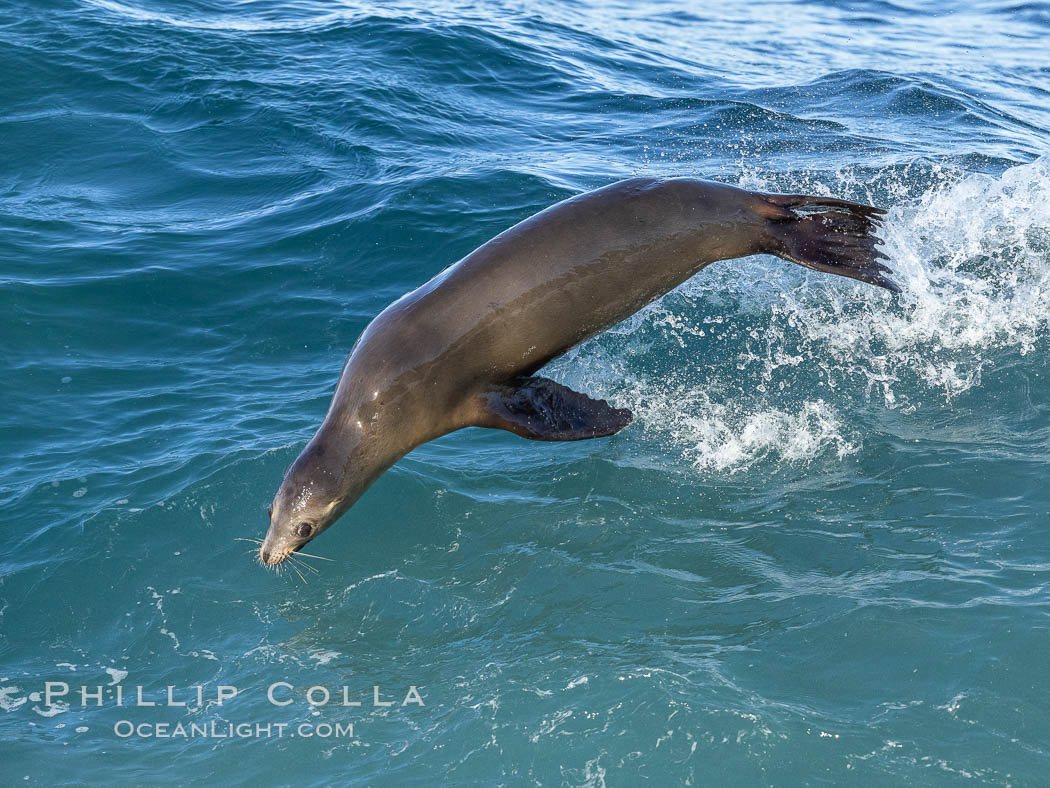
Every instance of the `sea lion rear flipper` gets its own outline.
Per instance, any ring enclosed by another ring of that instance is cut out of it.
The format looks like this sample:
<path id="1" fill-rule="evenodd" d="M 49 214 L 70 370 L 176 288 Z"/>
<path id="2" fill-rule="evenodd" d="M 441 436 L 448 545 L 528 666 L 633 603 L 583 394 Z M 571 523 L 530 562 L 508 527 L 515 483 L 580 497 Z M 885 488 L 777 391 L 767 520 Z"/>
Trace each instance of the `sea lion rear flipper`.
<path id="1" fill-rule="evenodd" d="M 609 436 L 626 427 L 632 420 L 633 416 L 630 410 L 613 408 L 605 400 L 596 400 L 551 380 L 541 377 L 524 377 L 503 385 L 493 385 L 480 395 L 482 412 L 476 426 L 504 429 L 533 440 L 556 441 L 571 441 Z"/>
<path id="2" fill-rule="evenodd" d="M 885 275 L 893 272 L 879 261 L 889 259 L 874 248 L 881 241 L 873 234 L 886 211 L 881 209 L 840 199 L 801 195 L 761 195 L 758 211 L 767 221 L 767 229 L 772 239 L 767 251 L 811 269 L 853 278 L 900 293 L 900 287 Z"/>

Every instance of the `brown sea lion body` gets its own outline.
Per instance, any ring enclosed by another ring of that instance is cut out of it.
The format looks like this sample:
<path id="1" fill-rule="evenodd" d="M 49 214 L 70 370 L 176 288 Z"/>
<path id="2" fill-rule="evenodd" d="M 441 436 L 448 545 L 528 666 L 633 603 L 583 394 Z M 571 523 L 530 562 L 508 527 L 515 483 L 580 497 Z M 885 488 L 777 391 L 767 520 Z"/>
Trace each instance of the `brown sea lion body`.
<path id="1" fill-rule="evenodd" d="M 872 234 L 882 210 L 846 201 L 801 195 L 768 195 L 695 179 L 634 178 L 565 200 L 508 229 L 384 310 L 365 329 L 349 355 L 324 422 L 287 473 L 270 511 L 271 524 L 259 555 L 264 564 L 276 565 L 339 518 L 381 473 L 418 445 L 463 427 L 499 427 L 536 440 L 574 440 L 611 435 L 629 424 L 632 414 L 533 374 L 570 348 L 632 315 L 715 261 L 761 253 L 774 254 L 815 269 L 846 276 L 893 289 Z"/>

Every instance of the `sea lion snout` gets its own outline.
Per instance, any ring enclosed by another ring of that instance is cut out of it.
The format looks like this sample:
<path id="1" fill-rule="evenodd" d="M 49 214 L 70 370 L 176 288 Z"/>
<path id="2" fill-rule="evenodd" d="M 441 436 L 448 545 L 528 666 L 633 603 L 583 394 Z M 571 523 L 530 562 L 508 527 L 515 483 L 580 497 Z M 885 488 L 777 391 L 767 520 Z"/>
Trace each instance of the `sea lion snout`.
<path id="1" fill-rule="evenodd" d="M 269 538 L 260 546 L 259 553 L 259 558 L 262 564 L 269 567 L 277 566 L 283 562 L 294 550 L 290 548 L 277 547 L 271 544 Z"/>
<path id="2" fill-rule="evenodd" d="M 273 536 L 269 533 L 259 549 L 259 559 L 262 564 L 268 567 L 276 567 L 289 558 L 303 547 L 308 540 L 301 539 L 289 540 Z"/>
<path id="3" fill-rule="evenodd" d="M 258 556 L 261 563 L 268 567 L 275 567 L 282 563 L 293 553 L 309 540 L 299 538 L 293 533 L 281 527 L 279 522 L 275 521 L 270 526 L 259 548 Z"/>

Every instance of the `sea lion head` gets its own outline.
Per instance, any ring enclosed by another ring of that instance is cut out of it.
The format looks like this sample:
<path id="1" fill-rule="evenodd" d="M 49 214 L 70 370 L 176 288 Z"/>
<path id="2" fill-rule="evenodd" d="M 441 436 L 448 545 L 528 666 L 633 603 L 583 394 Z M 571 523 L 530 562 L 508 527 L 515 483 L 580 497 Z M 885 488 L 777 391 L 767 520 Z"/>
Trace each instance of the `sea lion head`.
<path id="1" fill-rule="evenodd" d="M 334 462 L 324 442 L 315 438 L 289 468 L 268 510 L 270 521 L 269 528 L 259 550 L 259 561 L 269 567 L 276 567 L 334 523 L 359 496 L 360 492 L 345 483 L 342 463 Z"/>
<path id="2" fill-rule="evenodd" d="M 275 568 L 301 549 L 304 545 L 334 524 L 389 467 L 419 444 L 449 431 L 450 420 L 437 417 L 428 397 L 434 396 L 417 382 L 423 373 L 405 376 L 392 360 L 403 356 L 405 343 L 399 338 L 394 346 L 381 342 L 373 347 L 363 340 L 384 318 L 377 317 L 351 351 L 324 422 L 287 471 L 271 505 L 269 529 L 257 552 L 262 565 Z"/>

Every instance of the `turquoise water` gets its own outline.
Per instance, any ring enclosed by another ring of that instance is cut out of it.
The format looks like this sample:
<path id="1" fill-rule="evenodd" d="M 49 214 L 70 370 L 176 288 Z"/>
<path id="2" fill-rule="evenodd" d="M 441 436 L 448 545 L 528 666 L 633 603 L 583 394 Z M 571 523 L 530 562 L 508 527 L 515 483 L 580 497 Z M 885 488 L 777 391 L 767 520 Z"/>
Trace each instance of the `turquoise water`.
<path id="1" fill-rule="evenodd" d="M 134 0 L 40 0 L 0 4 L 0 386 L 0 495 L 5 523 L 0 559 L 0 779 L 3 784 L 738 785 L 1042 785 L 1050 778 L 1050 484 L 1050 155 L 1050 3 L 653 3 L 605 2 L 444 4 Z M 422 447 L 393 467 L 337 525 L 310 544 L 318 574 L 267 573 L 246 555 L 284 471 L 321 421 L 348 348 L 378 310 L 509 225 L 562 198 L 633 174 L 701 176 L 768 190 L 828 192 L 889 207 L 884 235 L 902 297 L 763 257 L 717 264 L 631 320 L 554 363 L 551 377 L 636 411 L 636 424 L 612 439 L 556 445 L 471 429 Z M 285 735 L 177 736 L 179 725 L 286 724 Z"/>

